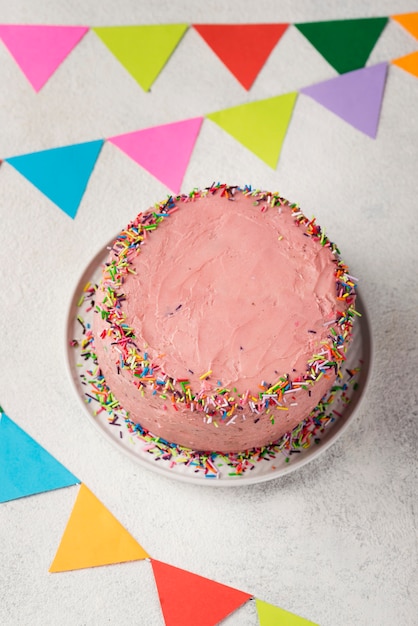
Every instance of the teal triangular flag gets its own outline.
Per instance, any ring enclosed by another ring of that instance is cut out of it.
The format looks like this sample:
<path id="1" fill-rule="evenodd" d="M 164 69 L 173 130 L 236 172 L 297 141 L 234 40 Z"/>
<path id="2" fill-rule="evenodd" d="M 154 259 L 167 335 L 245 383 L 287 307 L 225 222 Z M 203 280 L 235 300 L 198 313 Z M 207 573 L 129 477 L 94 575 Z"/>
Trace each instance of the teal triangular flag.
<path id="1" fill-rule="evenodd" d="M 80 481 L 4 413 L 0 417 L 0 503 L 39 493 L 62 488 L 80 483 Z"/>
<path id="2" fill-rule="evenodd" d="M 98 140 L 89 142 L 51 149 L 4 159 L 9 163 L 20 173 L 61 209 L 71 217 L 74 218 L 76 214 L 104 140 Z"/>

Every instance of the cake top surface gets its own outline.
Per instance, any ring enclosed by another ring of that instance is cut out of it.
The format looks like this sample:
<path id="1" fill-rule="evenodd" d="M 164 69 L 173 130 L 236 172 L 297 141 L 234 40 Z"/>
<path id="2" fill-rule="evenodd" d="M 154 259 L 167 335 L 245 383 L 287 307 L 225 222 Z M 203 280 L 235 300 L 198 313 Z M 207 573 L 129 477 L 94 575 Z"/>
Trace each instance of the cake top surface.
<path id="1" fill-rule="evenodd" d="M 333 367 L 345 358 L 338 350 L 350 329 L 354 312 L 355 284 L 340 259 L 338 251 L 313 220 L 308 220 L 298 207 L 276 194 L 223 185 L 215 185 L 205 190 L 172 198 L 139 215 L 119 236 L 113 246 L 103 277 L 102 288 L 105 295 L 97 309 L 109 323 L 108 332 L 120 348 L 120 367 L 132 369 L 132 375 L 145 382 L 171 379 L 185 393 L 198 398 L 200 391 L 218 393 L 225 389 L 238 396 L 271 392 L 277 386 L 313 381 L 328 367 Z"/>

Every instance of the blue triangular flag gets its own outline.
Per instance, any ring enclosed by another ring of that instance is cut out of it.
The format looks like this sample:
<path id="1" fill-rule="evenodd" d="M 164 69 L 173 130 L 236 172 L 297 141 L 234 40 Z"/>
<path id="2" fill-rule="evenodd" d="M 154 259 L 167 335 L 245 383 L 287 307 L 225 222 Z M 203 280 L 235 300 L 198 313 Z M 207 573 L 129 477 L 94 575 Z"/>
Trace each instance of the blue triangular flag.
<path id="1" fill-rule="evenodd" d="M 78 479 L 15 423 L 4 413 L 0 416 L 0 503 L 39 493 L 62 488 L 81 483 Z"/>
<path id="2" fill-rule="evenodd" d="M 71 217 L 74 218 L 76 214 L 104 140 L 98 140 L 89 142 L 51 149 L 4 159 L 9 163 L 20 173 L 61 209 Z"/>

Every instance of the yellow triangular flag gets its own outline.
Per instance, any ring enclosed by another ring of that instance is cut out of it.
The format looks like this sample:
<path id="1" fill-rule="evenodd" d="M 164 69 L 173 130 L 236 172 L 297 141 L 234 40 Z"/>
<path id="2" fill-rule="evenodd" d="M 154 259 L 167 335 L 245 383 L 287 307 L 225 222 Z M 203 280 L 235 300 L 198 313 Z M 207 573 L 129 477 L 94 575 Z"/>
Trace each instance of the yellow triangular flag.
<path id="1" fill-rule="evenodd" d="M 67 571 L 149 558 L 148 554 L 109 511 L 85 485 L 81 484 L 77 498 L 56 554 L 49 571 L 54 572 Z"/>
<path id="2" fill-rule="evenodd" d="M 150 25 L 109 27 L 96 27 L 92 29 L 100 38 L 107 47 L 144 90 L 148 91 L 173 53 L 188 28 L 188 24 Z"/>
<path id="3" fill-rule="evenodd" d="M 395 59 L 391 61 L 392 64 L 397 66 L 413 75 L 418 78 L 418 50 L 405 56 Z"/>
<path id="4" fill-rule="evenodd" d="M 206 117 L 214 122 L 271 167 L 276 169 L 282 146 L 296 101 L 297 91 L 263 100 L 252 102 L 209 114 Z"/>
<path id="5" fill-rule="evenodd" d="M 318 625 L 308 620 L 298 616 L 285 610 L 255 598 L 256 605 L 260 626 L 318 626 Z"/>

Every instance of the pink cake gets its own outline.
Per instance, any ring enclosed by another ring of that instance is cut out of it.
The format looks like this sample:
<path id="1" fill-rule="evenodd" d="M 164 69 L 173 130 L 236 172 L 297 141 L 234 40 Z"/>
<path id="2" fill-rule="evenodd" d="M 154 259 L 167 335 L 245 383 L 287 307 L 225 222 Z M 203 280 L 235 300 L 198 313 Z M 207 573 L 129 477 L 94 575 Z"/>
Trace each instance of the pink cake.
<path id="1" fill-rule="evenodd" d="M 339 257 L 338 251 L 313 220 L 308 220 L 297 207 L 275 193 L 215 184 L 208 189 L 169 199 L 138 215 L 117 238 L 111 249 L 96 296 L 96 312 L 93 328 L 95 350 L 100 368 L 111 391 L 132 420 L 155 435 L 171 442 L 197 450 L 235 452 L 268 445 L 299 424 L 321 400 L 339 374 L 351 336 L 355 299 L 355 284 Z"/>

